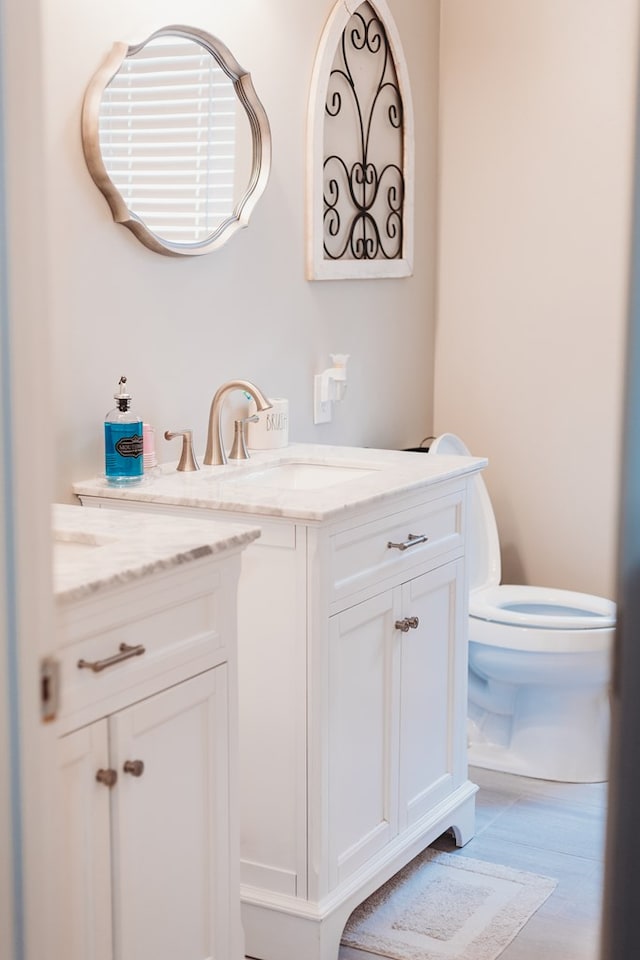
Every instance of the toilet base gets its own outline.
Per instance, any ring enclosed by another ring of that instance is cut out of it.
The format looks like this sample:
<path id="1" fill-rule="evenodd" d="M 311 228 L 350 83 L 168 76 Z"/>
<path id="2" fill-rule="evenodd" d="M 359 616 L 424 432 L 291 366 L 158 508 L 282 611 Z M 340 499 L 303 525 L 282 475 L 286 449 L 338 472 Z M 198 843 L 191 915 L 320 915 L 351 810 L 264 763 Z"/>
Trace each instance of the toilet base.
<path id="1" fill-rule="evenodd" d="M 500 625 L 470 619 L 468 690 L 468 730 L 469 762 L 482 767 L 540 779 L 562 782 L 587 783 L 606 781 L 608 773 L 610 651 L 613 639 L 613 630 L 575 631 L 527 631 L 523 637 L 507 628 L 500 633 L 503 645 L 481 641 L 485 633 L 494 638 Z M 531 648 L 550 641 L 549 634 L 556 649 L 540 650 Z"/>
<path id="2" fill-rule="evenodd" d="M 540 688 L 520 688 L 516 694 L 513 714 L 496 713 L 470 701 L 468 723 L 468 761 L 470 765 L 533 778 L 561 782 L 586 783 L 605 782 L 608 777 L 609 706 L 607 693 L 600 687 L 591 691 L 546 689 L 544 697 Z"/>
<path id="3" fill-rule="evenodd" d="M 560 776 L 556 770 L 552 774 L 538 768 L 532 768 L 531 764 L 507 749 L 493 744 L 476 744 L 470 746 L 468 752 L 468 762 L 470 766 L 526 777 L 556 782 L 577 783 L 593 783 L 606 782 L 608 778 L 606 762 L 598 768 L 594 767 L 590 770 L 583 771 L 581 775 L 568 776 L 563 772 Z"/>

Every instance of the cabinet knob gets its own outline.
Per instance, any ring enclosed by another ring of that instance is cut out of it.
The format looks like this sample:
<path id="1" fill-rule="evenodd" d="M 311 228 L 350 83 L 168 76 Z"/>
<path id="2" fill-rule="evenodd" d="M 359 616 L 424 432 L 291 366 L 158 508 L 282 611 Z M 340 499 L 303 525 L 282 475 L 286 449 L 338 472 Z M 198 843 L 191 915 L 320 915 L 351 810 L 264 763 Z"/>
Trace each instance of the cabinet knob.
<path id="1" fill-rule="evenodd" d="M 142 776 L 144 769 L 144 762 L 141 760 L 126 760 L 123 765 L 123 771 L 132 775 L 133 776 L 138 777 Z"/>
<path id="2" fill-rule="evenodd" d="M 96 780 L 111 789 L 116 783 L 118 775 L 116 769 L 99 769 L 96 774 Z"/>
<path id="3" fill-rule="evenodd" d="M 406 617 L 401 620 L 397 620 L 395 623 L 395 628 L 400 631 L 405 633 L 412 629 L 416 629 L 419 625 L 419 617 Z"/>

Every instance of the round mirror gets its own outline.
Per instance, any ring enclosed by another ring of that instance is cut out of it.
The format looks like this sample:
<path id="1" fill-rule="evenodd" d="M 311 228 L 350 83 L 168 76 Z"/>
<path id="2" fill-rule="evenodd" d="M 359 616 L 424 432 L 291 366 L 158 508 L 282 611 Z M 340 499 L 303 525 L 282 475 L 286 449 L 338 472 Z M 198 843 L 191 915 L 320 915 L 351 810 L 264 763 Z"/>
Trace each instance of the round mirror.
<path id="1" fill-rule="evenodd" d="M 256 94 L 249 74 L 241 68 L 224 44 L 210 34 L 184 26 L 168 26 L 134 47 L 118 42 L 87 88 L 82 111 L 82 142 L 90 174 L 107 199 L 115 221 L 129 228 L 146 246 L 159 253 L 176 256 L 208 253 L 225 242 L 238 228 L 246 226 L 254 206 L 266 186 L 270 164 L 270 131 L 267 116 Z"/>

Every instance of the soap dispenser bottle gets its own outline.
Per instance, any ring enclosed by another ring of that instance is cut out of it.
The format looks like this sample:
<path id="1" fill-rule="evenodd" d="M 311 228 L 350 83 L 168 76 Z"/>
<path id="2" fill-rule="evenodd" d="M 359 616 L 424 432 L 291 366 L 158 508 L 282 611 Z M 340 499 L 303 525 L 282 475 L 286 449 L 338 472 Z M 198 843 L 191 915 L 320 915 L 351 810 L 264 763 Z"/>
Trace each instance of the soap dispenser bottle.
<path id="1" fill-rule="evenodd" d="M 115 485 L 137 482 L 143 477 L 143 421 L 131 411 L 131 396 L 125 389 L 127 378 L 123 375 L 118 382 L 119 391 L 113 396 L 117 402 L 116 407 L 106 415 L 104 425 L 105 451 L 105 475 L 108 482 Z"/>

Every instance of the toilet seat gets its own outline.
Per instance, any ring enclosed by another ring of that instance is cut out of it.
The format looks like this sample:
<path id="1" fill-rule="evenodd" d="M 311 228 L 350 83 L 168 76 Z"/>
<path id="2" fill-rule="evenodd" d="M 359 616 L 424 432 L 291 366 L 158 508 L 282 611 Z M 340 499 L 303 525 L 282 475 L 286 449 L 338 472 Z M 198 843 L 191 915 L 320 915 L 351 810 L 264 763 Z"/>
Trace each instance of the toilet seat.
<path id="1" fill-rule="evenodd" d="M 501 624 L 547 630 L 587 630 L 611 628 L 615 625 L 616 607 L 612 601 L 599 597 L 573 591 L 520 585 L 499 585 L 479 590 L 472 590 L 469 599 L 469 613 L 472 617 Z"/>

